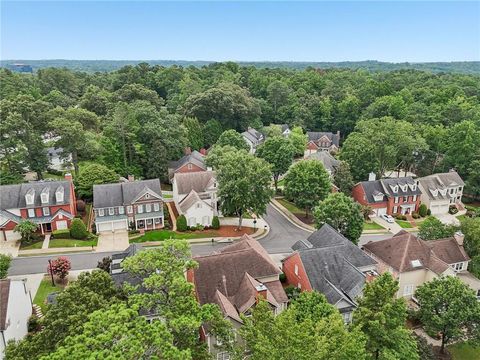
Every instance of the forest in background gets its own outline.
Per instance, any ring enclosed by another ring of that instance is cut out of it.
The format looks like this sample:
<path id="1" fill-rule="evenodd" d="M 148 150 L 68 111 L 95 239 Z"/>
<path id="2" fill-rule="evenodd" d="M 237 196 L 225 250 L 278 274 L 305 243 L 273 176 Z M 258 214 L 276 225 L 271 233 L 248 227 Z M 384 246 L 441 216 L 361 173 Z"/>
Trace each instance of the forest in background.
<path id="1" fill-rule="evenodd" d="M 327 69 L 332 69 L 336 68 L 345 69 L 361 69 L 369 71 L 421 70 L 435 73 L 442 72 L 470 74 L 480 74 L 480 61 L 448 62 L 435 62 L 413 63 L 406 62 L 398 63 L 385 62 L 370 60 L 364 61 L 323 62 L 271 61 L 236 62 L 241 66 L 252 66 L 258 68 L 277 68 L 303 70 L 308 68 Z M 13 64 L 20 63 L 30 65 L 34 71 L 44 68 L 53 67 L 58 67 L 65 68 L 76 71 L 95 72 L 108 72 L 116 70 L 128 65 L 134 66 L 144 62 L 152 66 L 179 66 L 186 67 L 191 66 L 200 67 L 216 63 L 212 61 L 159 60 L 71 60 L 53 59 L 51 60 L 0 60 L 0 67 L 4 67 L 8 68 Z"/>
<path id="2" fill-rule="evenodd" d="M 455 168 L 466 181 L 468 193 L 480 195 L 480 76 L 473 75 L 405 70 L 383 72 L 371 72 L 361 69 L 314 69 L 296 70 L 280 68 L 259 68 L 228 62 L 195 67 L 149 65 L 145 63 L 123 67 L 116 71 L 91 73 L 58 68 L 41 69 L 32 74 L 15 73 L 5 69 L 0 69 L 0 100 L 1 131 L 0 160 L 2 184 L 21 181 L 25 169 L 37 172 L 40 178 L 49 169 L 45 151 L 46 146 L 62 147 L 71 156 L 77 176 L 82 162 L 100 163 L 123 177 L 130 174 L 145 178 L 165 178 L 168 161 L 179 159 L 187 145 L 195 150 L 213 145 L 223 131 L 230 129 L 242 131 L 250 126 L 258 129 L 271 123 L 302 127 L 306 131 L 340 131 L 342 138 L 340 158 L 349 163 L 355 181 L 365 180 L 370 170 L 380 174 L 387 169 L 409 169 L 421 175 Z M 44 141 L 47 134 L 52 141 Z"/>

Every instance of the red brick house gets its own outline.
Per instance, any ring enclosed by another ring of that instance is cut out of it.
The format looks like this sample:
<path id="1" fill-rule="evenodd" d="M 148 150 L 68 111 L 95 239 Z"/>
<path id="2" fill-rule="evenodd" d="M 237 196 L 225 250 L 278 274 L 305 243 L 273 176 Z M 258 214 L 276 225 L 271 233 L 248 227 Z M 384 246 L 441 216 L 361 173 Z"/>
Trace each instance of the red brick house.
<path id="1" fill-rule="evenodd" d="M 76 216 L 76 199 L 72 179 L 70 174 L 65 174 L 65 181 L 39 181 L 20 184 L 0 186 L 0 241 L 18 240 L 21 237 L 12 230 L 25 218 L 39 225 L 38 231 L 42 233 L 49 233 L 53 231 L 69 228 L 71 220 Z"/>
<path id="2" fill-rule="evenodd" d="M 169 163 L 168 170 L 169 179 L 171 180 L 174 177 L 175 173 L 186 173 L 207 171 L 207 167 L 205 164 L 205 156 L 201 153 L 195 150 L 193 152 L 188 148 L 187 148 L 183 157 L 177 161 L 173 161 Z"/>
<path id="3" fill-rule="evenodd" d="M 338 130 L 335 134 L 331 132 L 307 132 L 308 142 L 304 153 L 304 157 L 307 157 L 313 153 L 325 151 L 326 152 L 334 151 L 338 151 L 339 147 L 340 139 L 340 133 Z"/>
<path id="4" fill-rule="evenodd" d="M 411 177 L 403 177 L 399 178 L 393 178 L 360 182 L 355 185 L 352 191 L 353 198 L 362 205 L 370 206 L 376 216 L 380 216 L 384 214 L 392 215 L 397 214 L 410 214 L 413 212 L 417 212 L 420 205 L 422 193 L 417 182 Z"/>

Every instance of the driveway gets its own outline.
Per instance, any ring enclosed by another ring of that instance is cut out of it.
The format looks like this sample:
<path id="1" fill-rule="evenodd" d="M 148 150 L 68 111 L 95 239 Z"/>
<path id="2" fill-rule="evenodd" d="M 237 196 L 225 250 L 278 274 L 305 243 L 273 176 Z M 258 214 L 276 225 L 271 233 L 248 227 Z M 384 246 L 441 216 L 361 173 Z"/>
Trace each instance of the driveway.
<path id="1" fill-rule="evenodd" d="M 397 222 L 392 223 L 389 223 L 383 219 L 377 216 L 372 216 L 371 219 L 374 222 L 387 229 L 390 233 L 395 234 L 402 230 L 401 226 L 396 223 Z"/>
<path id="2" fill-rule="evenodd" d="M 126 249 L 129 245 L 128 232 L 126 231 L 118 231 L 112 232 L 101 232 L 99 235 L 97 247 L 96 252 L 114 251 L 122 251 Z"/>
<path id="3" fill-rule="evenodd" d="M 454 225 L 458 226 L 460 225 L 460 221 L 453 215 L 449 214 L 436 214 L 438 215 L 433 215 L 437 218 L 443 223 L 449 225 Z"/>

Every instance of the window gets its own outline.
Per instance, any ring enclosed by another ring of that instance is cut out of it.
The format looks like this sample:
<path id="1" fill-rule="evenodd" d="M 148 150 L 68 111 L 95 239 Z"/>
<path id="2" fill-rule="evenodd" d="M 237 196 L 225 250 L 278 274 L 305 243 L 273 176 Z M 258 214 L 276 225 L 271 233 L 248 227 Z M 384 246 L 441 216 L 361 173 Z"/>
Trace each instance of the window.
<path id="1" fill-rule="evenodd" d="M 198 209 L 202 207 L 201 203 L 197 203 L 196 206 L 197 210 Z"/>
<path id="2" fill-rule="evenodd" d="M 154 211 L 157 212 L 160 210 L 160 205 L 161 204 L 157 203 L 152 204 L 154 205 Z"/>
<path id="3" fill-rule="evenodd" d="M 27 206 L 28 205 L 33 205 L 34 201 L 34 195 L 32 194 L 26 194 L 25 197 Z"/>
<path id="4" fill-rule="evenodd" d="M 33 209 L 28 209 L 28 217 L 35 217 L 35 210 Z"/>
<path id="5" fill-rule="evenodd" d="M 42 193 L 41 196 L 41 200 L 42 204 L 48 203 L 48 194 L 46 193 Z"/>
<path id="6" fill-rule="evenodd" d="M 143 213 L 143 205 L 138 205 L 137 208 L 137 212 L 139 213 Z"/>
<path id="7" fill-rule="evenodd" d="M 225 352 L 222 352 L 217 354 L 217 360 L 230 360 L 230 356 L 229 353 Z"/>
<path id="8" fill-rule="evenodd" d="M 299 265 L 295 264 L 294 271 L 295 275 L 298 275 L 298 266 Z"/>
<path id="9" fill-rule="evenodd" d="M 393 213 L 397 213 L 398 211 L 398 206 L 394 206 L 393 209 Z"/>
<path id="10" fill-rule="evenodd" d="M 150 211 L 151 213 L 151 204 L 145 204 L 145 212 L 149 213 Z"/>
<path id="11" fill-rule="evenodd" d="M 408 202 L 408 196 L 404 196 L 403 198 L 403 202 Z"/>
<path id="12" fill-rule="evenodd" d="M 122 215 L 123 213 L 124 215 L 124 210 L 125 210 L 123 206 L 119 207 L 118 208 L 118 213 Z"/>
<path id="13" fill-rule="evenodd" d="M 189 163 L 187 166 L 188 170 L 191 170 L 192 168 L 192 164 Z"/>
<path id="14" fill-rule="evenodd" d="M 414 203 L 417 199 L 417 195 L 414 195 L 413 198 Z"/>
<path id="15" fill-rule="evenodd" d="M 154 221 L 155 219 L 155 224 L 161 224 L 161 218 L 155 218 Z"/>
<path id="16" fill-rule="evenodd" d="M 456 271 L 460 271 L 463 270 L 464 266 L 464 264 L 465 263 L 462 262 L 454 264 L 454 268 Z"/>
<path id="17" fill-rule="evenodd" d="M 50 212 L 49 207 L 44 207 L 43 210 L 43 215 L 45 216 L 49 216 L 50 214 Z"/>
<path id="18" fill-rule="evenodd" d="M 98 215 L 100 216 L 104 216 L 104 209 L 98 209 Z"/>
<path id="19" fill-rule="evenodd" d="M 112 207 L 111 206 L 108 210 L 108 214 L 110 215 L 114 215 L 114 208 Z"/>
<path id="20" fill-rule="evenodd" d="M 346 324 L 351 322 L 352 318 L 352 312 L 348 312 L 346 313 L 342 313 L 342 317 L 345 324 L 346 322 Z"/>
<path id="21" fill-rule="evenodd" d="M 399 197 L 395 197 L 394 199 L 394 203 L 398 203 L 399 201 Z"/>
<path id="22" fill-rule="evenodd" d="M 55 194 L 57 204 L 64 201 L 64 190 L 63 186 L 59 186 L 61 187 L 58 187 Z"/>
<path id="23" fill-rule="evenodd" d="M 129 214 L 133 213 L 133 206 L 129 205 L 128 207 L 127 205 L 127 211 Z"/>
<path id="24" fill-rule="evenodd" d="M 405 285 L 403 293 L 403 296 L 408 296 L 413 295 L 414 285 Z"/>
<path id="25" fill-rule="evenodd" d="M 146 193 L 145 195 L 145 199 L 149 199 L 150 198 L 150 194 Z"/>

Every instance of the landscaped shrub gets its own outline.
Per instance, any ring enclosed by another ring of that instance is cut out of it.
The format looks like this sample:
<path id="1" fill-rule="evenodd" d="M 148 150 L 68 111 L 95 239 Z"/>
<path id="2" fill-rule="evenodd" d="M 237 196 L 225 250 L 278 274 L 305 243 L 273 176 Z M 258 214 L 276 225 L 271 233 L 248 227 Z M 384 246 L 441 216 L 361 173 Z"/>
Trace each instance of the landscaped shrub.
<path id="1" fill-rule="evenodd" d="M 279 279 L 281 283 L 285 283 L 287 279 L 286 280 L 286 276 L 285 273 L 281 273 L 279 276 Z"/>
<path id="2" fill-rule="evenodd" d="M 70 230 L 70 236 L 75 239 L 82 239 L 80 240 L 87 238 L 88 234 L 88 232 L 85 225 L 81 219 L 74 218 L 71 223 Z"/>
<path id="3" fill-rule="evenodd" d="M 396 218 L 398 220 L 406 221 L 407 219 L 406 215 L 398 214 Z"/>
<path id="4" fill-rule="evenodd" d="M 34 333 L 40 330 L 41 328 L 39 321 L 39 320 L 36 315 L 31 315 L 28 320 L 27 329 L 29 334 L 30 333 Z"/>
<path id="5" fill-rule="evenodd" d="M 412 216 L 414 219 L 419 219 L 421 216 L 418 214 L 420 213 L 414 212 L 413 211 Z"/>
<path id="6" fill-rule="evenodd" d="M 82 212 L 80 213 L 84 213 L 86 208 L 86 205 L 84 201 L 82 200 L 77 200 L 76 205 L 77 211 Z"/>
<path id="7" fill-rule="evenodd" d="M 427 204 L 421 204 L 419 208 L 419 212 L 418 212 L 421 217 L 423 217 L 427 216 L 428 209 L 426 205 Z"/>
<path id="8" fill-rule="evenodd" d="M 169 220 L 165 219 L 164 220 L 164 228 L 167 229 L 171 229 L 171 225 Z"/>
<path id="9" fill-rule="evenodd" d="M 55 239 L 69 239 L 71 238 L 70 234 L 70 230 L 69 229 L 66 229 L 62 230 L 56 230 L 52 232 L 52 237 Z"/>
<path id="10" fill-rule="evenodd" d="M 109 273 L 110 271 L 110 267 L 112 262 L 112 258 L 110 257 L 105 257 L 100 261 L 98 261 L 97 268 L 98 268 Z"/>
<path id="11" fill-rule="evenodd" d="M 187 221 L 184 215 L 180 215 L 177 219 L 176 222 L 177 230 L 182 232 L 188 230 Z"/>
<path id="12" fill-rule="evenodd" d="M 214 216 L 212 219 L 212 223 L 211 227 L 214 229 L 219 229 L 220 227 L 220 222 L 218 216 Z"/>
<path id="13" fill-rule="evenodd" d="M 3 254 L 0 254 L 0 279 L 3 279 L 7 277 L 9 267 L 12 259 L 11 256 Z"/>
<path id="14" fill-rule="evenodd" d="M 48 265 L 47 270 L 48 274 L 52 274 L 57 276 L 61 279 L 59 280 L 64 280 L 68 275 L 69 271 L 71 268 L 71 264 L 69 259 L 65 257 L 60 257 L 51 261 L 51 264 Z"/>
<path id="15" fill-rule="evenodd" d="M 428 209 L 427 212 L 427 216 L 430 216 L 431 214 L 431 209 Z"/>
<path id="16" fill-rule="evenodd" d="M 455 205 L 450 205 L 449 210 L 449 214 L 455 215 L 454 214 L 458 213 L 458 210 Z"/>

